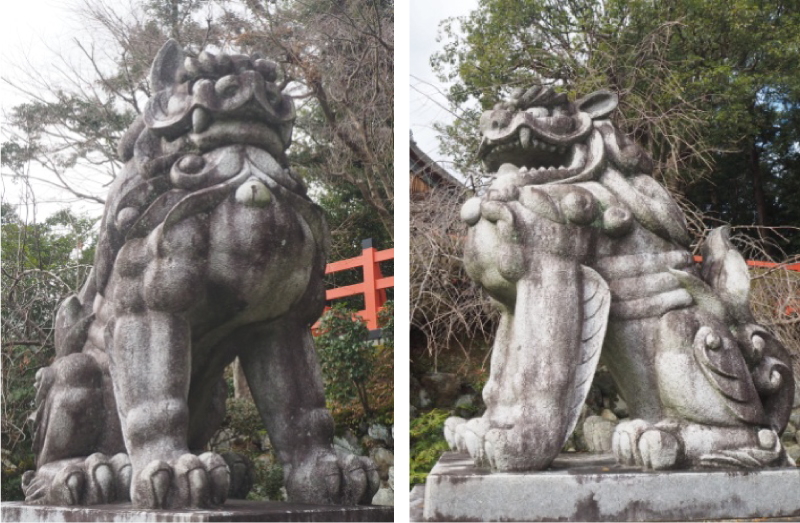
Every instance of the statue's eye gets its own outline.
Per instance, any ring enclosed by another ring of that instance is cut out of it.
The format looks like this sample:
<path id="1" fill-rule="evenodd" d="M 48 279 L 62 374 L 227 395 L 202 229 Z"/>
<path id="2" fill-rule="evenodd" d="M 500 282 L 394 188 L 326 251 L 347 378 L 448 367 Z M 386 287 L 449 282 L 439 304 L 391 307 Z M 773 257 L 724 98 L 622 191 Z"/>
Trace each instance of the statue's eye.
<path id="1" fill-rule="evenodd" d="M 764 349 L 766 345 L 766 341 L 758 334 L 754 334 L 751 339 L 753 348 L 754 355 L 758 360 L 762 356 Z"/>
<path id="2" fill-rule="evenodd" d="M 215 90 L 217 94 L 223 97 L 229 97 L 235 94 L 239 88 L 239 78 L 235 75 L 228 75 L 218 80 L 215 85 Z"/>
<path id="3" fill-rule="evenodd" d="M 543 107 L 533 107 L 525 110 L 526 113 L 536 118 L 545 117 L 549 116 L 550 114 L 548 109 Z"/>

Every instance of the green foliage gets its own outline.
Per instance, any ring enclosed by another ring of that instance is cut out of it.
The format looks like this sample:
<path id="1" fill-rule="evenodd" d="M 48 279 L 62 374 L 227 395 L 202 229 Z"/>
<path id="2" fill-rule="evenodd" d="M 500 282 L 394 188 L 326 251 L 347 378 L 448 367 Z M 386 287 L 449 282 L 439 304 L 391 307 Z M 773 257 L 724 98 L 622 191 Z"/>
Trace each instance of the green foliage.
<path id="1" fill-rule="evenodd" d="M 229 395 L 226 401 L 226 416 L 220 428 L 212 439 L 208 450 L 219 452 L 232 451 L 249 459 L 253 466 L 253 486 L 246 499 L 263 501 L 280 499 L 280 490 L 283 486 L 283 471 L 277 455 L 269 448 L 262 448 L 262 442 L 266 433 L 263 422 L 253 401 L 248 398 L 234 398 L 232 385 L 228 391 Z"/>
<path id="2" fill-rule="evenodd" d="M 33 467 L 34 459 L 31 448 L 32 432 L 26 417 L 34 410 L 35 389 L 34 385 L 36 371 L 50 364 L 55 355 L 52 326 L 56 308 L 65 297 L 78 291 L 90 268 L 88 264 L 94 250 L 93 220 L 76 216 L 66 210 L 55 214 L 42 223 L 29 223 L 21 219 L 12 206 L 3 202 L 1 210 L 2 236 L 1 240 L 3 268 L 0 306 L 2 314 L 2 391 L 3 395 L 2 434 L 3 463 L 2 470 L 2 500 L 22 499 L 20 475 Z"/>
<path id="3" fill-rule="evenodd" d="M 263 460 L 254 460 L 254 482 L 253 487 L 247 497 L 248 500 L 260 501 L 267 500 L 281 500 L 281 488 L 284 486 L 283 481 L 283 470 L 279 461 L 275 460 L 268 463 Z"/>
<path id="4" fill-rule="evenodd" d="M 332 309 L 323 315 L 319 328 L 320 334 L 315 340 L 323 374 L 327 399 L 339 402 L 345 402 L 355 397 L 359 399 L 368 417 L 371 413 L 367 384 L 374 370 L 375 352 L 373 345 L 368 340 L 369 332 L 364 322 L 359 318 L 354 316 L 354 312 L 339 304 L 335 304 Z"/>
<path id="5" fill-rule="evenodd" d="M 245 398 L 237 398 L 229 397 L 226 402 L 226 417 L 221 427 L 230 429 L 233 434 L 238 435 L 247 436 L 251 445 L 254 441 L 258 441 L 264 432 L 264 427 L 263 422 L 257 409 L 252 400 Z M 245 448 L 241 450 L 249 450 Z"/>
<path id="6" fill-rule="evenodd" d="M 444 421 L 451 415 L 449 411 L 438 409 L 433 409 L 412 420 L 410 426 L 411 461 L 410 468 L 410 486 L 412 487 L 416 484 L 424 484 L 428 474 L 438 460 L 442 453 L 448 450 L 448 446 L 443 436 Z"/>
<path id="7" fill-rule="evenodd" d="M 800 172 L 796 143 L 800 137 L 800 54 L 800 6 L 797 2 L 746 0 L 679 0 L 663 2 L 618 0 L 481 0 L 478 8 L 469 15 L 442 25 L 443 49 L 431 59 L 442 78 L 453 82 L 449 96 L 454 107 L 466 107 L 459 121 L 445 130 L 445 144 L 465 169 L 472 165 L 477 138 L 477 117 L 516 88 L 538 83 L 553 85 L 575 97 L 606 87 L 620 94 L 619 112 L 614 115 L 615 123 L 647 149 L 656 162 L 656 176 L 676 191 L 690 195 L 694 204 L 718 218 L 740 224 L 800 226 L 800 208 L 796 204 Z M 786 230 L 790 237 L 782 244 L 792 252 L 800 252 L 800 233 Z"/>
<path id="8" fill-rule="evenodd" d="M 394 309 L 393 300 L 387 300 L 384 304 L 378 314 L 378 323 L 381 330 L 381 338 L 384 348 L 390 350 L 394 351 Z"/>
<path id="9" fill-rule="evenodd" d="M 335 399 L 328 396 L 328 406 L 335 421 L 337 434 L 341 434 L 348 429 L 357 434 L 362 433 L 365 422 L 382 424 L 388 426 L 394 424 L 394 356 L 393 333 L 393 302 L 388 300 L 379 314 L 379 324 L 382 329 L 382 337 L 379 344 L 373 345 L 374 357 L 373 370 L 364 386 L 369 402 L 370 412 L 366 412 L 360 400 L 354 397 Z"/>
<path id="10" fill-rule="evenodd" d="M 373 239 L 373 244 L 377 246 L 392 246 L 392 240 L 381 221 L 377 217 L 373 209 L 363 201 L 357 188 L 351 184 L 344 183 L 334 186 L 329 185 L 314 199 L 326 211 L 326 218 L 331 234 L 331 253 L 328 259 L 339 260 L 361 255 L 362 250 L 361 240 L 369 238 Z M 312 169 L 300 169 L 307 178 L 314 179 L 318 177 Z"/>

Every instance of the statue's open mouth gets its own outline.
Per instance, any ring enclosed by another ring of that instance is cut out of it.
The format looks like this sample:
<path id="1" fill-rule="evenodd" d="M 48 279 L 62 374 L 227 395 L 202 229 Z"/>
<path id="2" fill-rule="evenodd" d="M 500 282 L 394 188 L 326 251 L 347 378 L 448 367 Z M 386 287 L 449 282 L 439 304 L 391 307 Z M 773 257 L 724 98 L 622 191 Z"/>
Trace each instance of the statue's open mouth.
<path id="1" fill-rule="evenodd" d="M 568 180 L 572 181 L 577 177 L 584 177 L 597 166 L 603 154 L 602 139 L 593 132 L 591 119 L 585 115 L 536 117 L 530 112 L 506 113 L 499 111 L 493 111 L 490 118 L 482 119 L 481 126 L 484 137 L 477 153 L 489 172 L 496 172 L 502 164 L 511 164 L 527 172 L 527 176 L 533 178 L 532 183 L 548 183 Z"/>
<path id="2" fill-rule="evenodd" d="M 513 140 L 486 145 L 482 148 L 484 155 L 482 159 L 490 170 L 495 170 L 504 163 L 509 163 L 532 170 L 572 170 L 579 169 L 585 163 L 586 155 L 586 146 L 581 144 L 563 145 L 555 145 L 536 138 L 532 134 L 530 128 L 522 127 Z"/>

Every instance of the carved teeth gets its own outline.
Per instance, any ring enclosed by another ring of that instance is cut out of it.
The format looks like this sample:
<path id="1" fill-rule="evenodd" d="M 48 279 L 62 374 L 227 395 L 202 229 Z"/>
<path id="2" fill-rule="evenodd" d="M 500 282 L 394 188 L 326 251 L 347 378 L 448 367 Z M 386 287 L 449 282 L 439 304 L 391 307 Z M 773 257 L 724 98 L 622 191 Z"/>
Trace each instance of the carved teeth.
<path id="1" fill-rule="evenodd" d="M 531 133 L 530 129 L 526 127 L 522 127 L 519 132 L 521 146 L 525 149 L 529 148 L 531 144 Z"/>

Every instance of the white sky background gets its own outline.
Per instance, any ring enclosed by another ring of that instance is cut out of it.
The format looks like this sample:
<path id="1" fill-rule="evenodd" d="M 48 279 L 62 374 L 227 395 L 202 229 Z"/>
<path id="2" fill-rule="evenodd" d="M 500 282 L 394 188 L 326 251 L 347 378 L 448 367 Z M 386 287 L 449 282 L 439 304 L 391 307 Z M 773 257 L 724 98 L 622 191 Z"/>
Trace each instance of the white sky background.
<path id="1" fill-rule="evenodd" d="M 433 128 L 434 123 L 449 123 L 455 118 L 449 110 L 444 94 L 449 86 L 439 82 L 430 66 L 430 56 L 442 49 L 442 44 L 436 41 L 440 22 L 447 18 L 467 15 L 471 11 L 477 8 L 478 0 L 410 0 L 410 29 L 409 34 L 410 56 L 410 81 L 409 92 L 410 106 L 409 110 L 411 131 L 418 146 L 435 161 L 452 173 L 451 159 L 443 155 L 439 149 L 438 133 Z"/>
<path id="2" fill-rule="evenodd" d="M 79 37 L 86 41 L 87 31 L 75 11 L 82 5 L 82 0 L 21 0 L 12 2 L 5 2 L 0 13 L 0 33 L 2 68 L 0 72 L 4 80 L 0 85 L 0 94 L 3 113 L 26 101 L 26 97 L 10 86 L 5 80 L 25 84 L 21 69 L 28 69 L 39 72 L 59 83 L 57 68 L 64 68 L 65 64 L 56 56 L 60 54 L 72 63 L 81 63 L 73 38 Z M 78 199 L 72 194 L 43 183 L 31 181 L 32 190 L 19 181 L 3 176 L 0 191 L 3 201 L 15 204 L 29 203 L 18 208 L 21 217 L 29 221 L 41 221 L 52 213 L 67 207 L 75 212 L 97 217 L 102 214 L 102 206 L 96 203 Z M 80 189 L 91 194 L 103 195 L 107 189 L 108 177 L 101 177 L 95 172 L 85 171 L 70 180 Z M 30 175 L 51 178 L 52 174 L 41 169 L 32 168 Z M 3 140 L 7 138 L 7 130 L 3 129 Z M 32 205 L 34 196 L 36 205 Z"/>
<path id="3" fill-rule="evenodd" d="M 450 123 L 454 116 L 446 109 L 447 102 L 443 95 L 448 86 L 440 84 L 430 67 L 430 56 L 442 48 L 436 40 L 440 22 L 448 17 L 465 15 L 477 7 L 477 0 L 411 0 L 408 9 L 410 13 L 409 30 L 396 29 L 396 47 L 406 47 L 409 51 L 408 60 L 411 77 L 405 85 L 398 81 L 398 87 L 409 88 L 408 97 L 397 96 L 399 100 L 404 98 L 409 101 L 409 126 L 418 145 L 430 156 L 444 167 L 452 171 L 450 160 L 439 152 L 438 134 L 433 128 L 434 123 Z M 2 77 L 16 81 L 19 77 L 17 68 L 29 63 L 38 70 L 45 71 L 61 64 L 55 58 L 56 53 L 64 53 L 71 59 L 78 59 L 73 37 L 86 37 L 86 30 L 76 13 L 83 0 L 19 0 L 12 2 L 5 2 L 0 13 L 0 33 L 2 68 Z M 101 206 L 77 200 L 74 196 L 39 183 L 33 186 L 37 204 L 37 221 L 66 206 L 98 217 L 102 211 Z M 29 198 L 24 185 L 4 177 L 0 189 L 4 201 L 17 202 L 25 201 Z M 0 90 L 3 112 L 25 100 L 3 81 Z M 104 194 L 105 190 L 96 180 L 95 173 L 86 173 L 86 179 L 80 182 L 86 190 Z M 127 5 L 126 0 L 108 0 L 112 5 Z M 398 145 L 404 143 L 407 136 L 407 131 L 395 141 Z"/>

